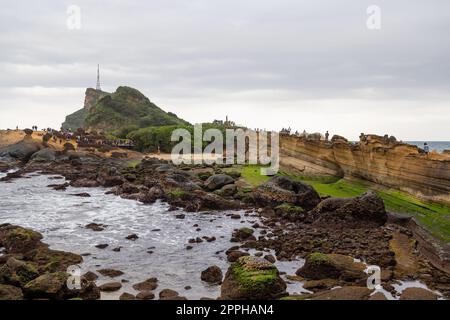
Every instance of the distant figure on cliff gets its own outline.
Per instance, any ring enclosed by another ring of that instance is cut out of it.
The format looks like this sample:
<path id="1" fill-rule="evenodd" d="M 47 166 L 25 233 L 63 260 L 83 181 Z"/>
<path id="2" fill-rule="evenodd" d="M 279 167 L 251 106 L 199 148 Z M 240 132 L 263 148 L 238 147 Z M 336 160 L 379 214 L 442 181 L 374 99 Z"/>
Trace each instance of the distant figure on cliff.
<path id="1" fill-rule="evenodd" d="M 430 151 L 428 144 L 425 142 L 424 145 L 424 151 L 426 155 L 428 155 Z"/>
<path id="2" fill-rule="evenodd" d="M 329 131 L 327 130 L 325 134 L 325 141 L 327 141 L 328 143 L 329 139 Z"/>

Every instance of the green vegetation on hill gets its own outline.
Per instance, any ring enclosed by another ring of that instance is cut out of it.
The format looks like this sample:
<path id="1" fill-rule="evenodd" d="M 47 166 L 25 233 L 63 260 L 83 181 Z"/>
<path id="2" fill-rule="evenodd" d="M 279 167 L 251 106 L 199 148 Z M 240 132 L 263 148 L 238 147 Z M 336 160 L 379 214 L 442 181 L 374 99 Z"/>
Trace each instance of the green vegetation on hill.
<path id="1" fill-rule="evenodd" d="M 171 141 L 172 132 L 176 129 L 186 129 L 193 138 L 194 126 L 190 125 L 170 125 L 168 126 L 161 126 L 157 127 L 153 126 L 131 131 L 127 134 L 126 133 L 126 138 L 130 139 L 135 142 L 135 148 L 140 151 L 152 152 L 156 151 L 159 145 L 161 153 L 170 153 L 175 145 L 178 144 L 178 141 L 174 142 Z M 224 134 L 226 128 L 223 125 L 215 123 L 203 123 L 202 128 L 203 132 L 209 129 L 218 129 Z M 203 147 L 205 147 L 211 142 L 203 141 Z M 124 138 L 125 136 L 117 135 Z M 121 130 L 127 129 L 126 127 Z"/>
<path id="2" fill-rule="evenodd" d="M 422 201 L 409 194 L 400 191 L 388 189 L 375 190 L 383 200 L 388 211 L 409 214 L 413 216 L 435 236 L 447 242 L 450 242 L 450 207 L 440 204 Z M 312 186 L 321 196 L 340 197 L 353 197 L 358 196 L 371 189 L 371 183 L 360 180 L 347 180 L 331 177 L 318 177 L 291 175 L 281 171 L 279 174 L 288 176 L 292 179 L 306 183 Z M 260 175 L 260 166 L 250 165 L 241 167 L 241 172 L 242 176 L 250 185 L 255 186 L 267 181 L 268 177 Z"/>
<path id="3" fill-rule="evenodd" d="M 86 120 L 86 126 L 91 129 L 100 130 L 107 132 L 113 132 L 123 136 L 124 131 L 128 133 L 141 128 L 174 125 L 189 125 L 189 123 L 179 118 L 173 113 L 167 113 L 154 104 L 138 90 L 128 87 L 121 86 L 115 92 L 100 99 L 91 109 L 87 115 Z"/>
<path id="4" fill-rule="evenodd" d="M 84 128 L 85 126 L 85 120 L 88 114 L 88 110 L 84 108 L 83 108 L 79 110 L 70 115 L 66 116 L 66 119 L 62 126 L 65 129 L 70 129 L 75 130 L 79 128 Z"/>

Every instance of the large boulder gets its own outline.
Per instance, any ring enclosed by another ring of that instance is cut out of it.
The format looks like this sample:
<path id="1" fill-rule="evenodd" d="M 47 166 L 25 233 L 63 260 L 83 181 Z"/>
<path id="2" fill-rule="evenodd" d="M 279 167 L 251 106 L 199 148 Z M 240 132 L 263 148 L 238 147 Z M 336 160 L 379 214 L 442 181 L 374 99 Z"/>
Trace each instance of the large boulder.
<path id="1" fill-rule="evenodd" d="M 283 204 L 288 203 L 302 207 L 303 209 L 310 210 L 319 204 L 321 200 L 319 194 L 309 185 L 296 181 L 284 176 L 276 176 L 258 187 L 251 195 L 251 197 L 256 204 L 262 207 L 270 206 L 273 207 Z"/>
<path id="2" fill-rule="evenodd" d="M 220 189 L 224 186 L 227 185 L 232 184 L 234 183 L 234 179 L 230 176 L 225 174 L 215 174 L 211 176 L 204 182 L 205 187 L 209 190 L 212 191 Z"/>
<path id="3" fill-rule="evenodd" d="M 280 277 L 277 268 L 267 260 L 251 256 L 245 256 L 240 258 L 230 266 L 225 276 L 221 289 L 221 299 L 228 300 L 241 300 L 276 299 L 286 294 L 286 283 Z"/>
<path id="4" fill-rule="evenodd" d="M 387 220 L 387 216 L 383 200 L 373 191 L 370 191 L 362 195 L 354 198 L 330 198 L 323 201 L 314 209 L 309 212 L 307 216 L 307 221 L 327 224 L 334 223 L 342 223 L 366 227 L 372 225 L 383 225 Z"/>
<path id="5" fill-rule="evenodd" d="M 365 283 L 367 276 L 364 271 L 366 266 L 360 262 L 356 262 L 352 257 L 339 254 L 331 254 L 313 253 L 307 256 L 304 266 L 299 269 L 296 274 L 305 278 L 314 280 L 327 279 L 338 279 L 347 282 Z"/>

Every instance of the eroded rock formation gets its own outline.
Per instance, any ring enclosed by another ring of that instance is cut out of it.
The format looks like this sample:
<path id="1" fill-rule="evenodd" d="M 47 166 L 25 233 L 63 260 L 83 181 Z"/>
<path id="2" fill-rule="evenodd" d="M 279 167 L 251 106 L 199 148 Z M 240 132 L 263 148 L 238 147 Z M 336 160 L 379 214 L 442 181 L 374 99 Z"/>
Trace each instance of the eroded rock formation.
<path id="1" fill-rule="evenodd" d="M 384 137 L 373 135 L 363 135 L 358 143 L 352 143 L 341 137 L 333 137 L 329 142 L 289 135 L 282 135 L 280 139 L 281 166 L 308 175 L 326 175 L 361 178 L 376 183 L 404 191 L 423 199 L 450 204 L 450 155 L 433 153 L 426 155 L 418 147 L 397 141 L 394 137 Z"/>

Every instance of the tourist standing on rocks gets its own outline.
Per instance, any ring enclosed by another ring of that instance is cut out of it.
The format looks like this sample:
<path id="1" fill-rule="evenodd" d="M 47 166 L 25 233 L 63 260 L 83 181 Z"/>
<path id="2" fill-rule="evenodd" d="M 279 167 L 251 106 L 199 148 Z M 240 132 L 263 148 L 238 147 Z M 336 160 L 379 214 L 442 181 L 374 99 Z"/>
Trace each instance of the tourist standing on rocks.
<path id="1" fill-rule="evenodd" d="M 327 141 L 328 143 L 329 139 L 329 131 L 327 130 L 325 134 L 325 141 Z"/>
<path id="2" fill-rule="evenodd" d="M 427 156 L 428 156 L 430 149 L 429 151 L 429 147 L 427 143 L 425 141 L 424 146 L 424 151 Z"/>

